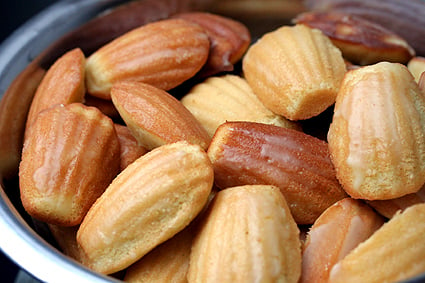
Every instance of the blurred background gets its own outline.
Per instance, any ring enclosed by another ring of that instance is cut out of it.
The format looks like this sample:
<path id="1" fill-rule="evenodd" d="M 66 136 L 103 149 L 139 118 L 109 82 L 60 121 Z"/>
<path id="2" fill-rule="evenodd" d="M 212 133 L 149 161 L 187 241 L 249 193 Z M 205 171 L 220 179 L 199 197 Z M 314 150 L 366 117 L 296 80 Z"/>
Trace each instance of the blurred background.
<path id="1" fill-rule="evenodd" d="M 43 9 L 57 1 L 58 0 L 18 0 L 8 1 L 2 0 L 0 3 L 0 44 L 15 30 L 26 21 Z M 1 252 L 0 253 L 0 282 L 5 283 L 10 283 L 14 282 L 19 283 L 29 283 L 38 282 L 20 269 Z"/>
<path id="2" fill-rule="evenodd" d="M 58 0 L 22 0 L 6 1 L 2 0 L 4 1 L 0 1 L 0 17 L 1 21 L 0 30 L 0 43 L 18 27 L 27 20 L 34 15 L 44 8 L 48 6 L 57 1 Z"/>

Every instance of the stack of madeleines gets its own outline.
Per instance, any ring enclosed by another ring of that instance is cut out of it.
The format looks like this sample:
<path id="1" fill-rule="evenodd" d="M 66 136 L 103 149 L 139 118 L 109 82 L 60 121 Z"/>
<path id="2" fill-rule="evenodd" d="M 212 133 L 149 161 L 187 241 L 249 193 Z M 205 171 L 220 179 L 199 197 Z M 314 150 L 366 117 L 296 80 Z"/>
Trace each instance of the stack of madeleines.
<path id="1" fill-rule="evenodd" d="M 46 223 L 62 252 L 92 270 L 129 282 L 395 282 L 425 273 L 425 188 L 425 58 L 403 36 L 372 21 L 331 8 L 298 15 L 292 23 L 270 31 L 253 41 L 249 29 L 241 22 L 223 15 L 191 11 L 171 15 L 164 19 L 155 19 L 116 38 L 91 54 L 85 54 L 78 48 L 66 52 L 50 67 L 36 90 L 27 120 L 19 172 L 21 201 L 26 211 L 33 218 Z M 425 13 L 424 4 L 416 11 L 402 9 L 403 13 Z M 379 13 L 379 3 L 375 5 L 372 11 Z"/>

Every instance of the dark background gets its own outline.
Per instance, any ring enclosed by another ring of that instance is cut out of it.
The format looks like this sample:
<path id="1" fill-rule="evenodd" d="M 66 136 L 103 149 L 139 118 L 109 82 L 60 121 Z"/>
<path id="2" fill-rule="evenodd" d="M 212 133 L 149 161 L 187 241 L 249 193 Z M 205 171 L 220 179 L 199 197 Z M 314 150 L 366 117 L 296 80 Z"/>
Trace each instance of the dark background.
<path id="1" fill-rule="evenodd" d="M 16 0 L 10 1 L 6 0 L 2 0 L 0 3 L 0 43 L 10 34 L 27 20 L 34 15 L 44 8 L 58 1 L 54 0 Z"/>
<path id="2" fill-rule="evenodd" d="M 56 0 L 0 0 L 0 45 L 10 34 L 26 21 L 44 8 L 58 1 Z M 36 282 L 25 273 L 21 272 L 18 266 L 11 261 L 0 250 L 0 282 L 5 283 L 10 283 L 14 282 L 18 283 L 29 282 Z"/>

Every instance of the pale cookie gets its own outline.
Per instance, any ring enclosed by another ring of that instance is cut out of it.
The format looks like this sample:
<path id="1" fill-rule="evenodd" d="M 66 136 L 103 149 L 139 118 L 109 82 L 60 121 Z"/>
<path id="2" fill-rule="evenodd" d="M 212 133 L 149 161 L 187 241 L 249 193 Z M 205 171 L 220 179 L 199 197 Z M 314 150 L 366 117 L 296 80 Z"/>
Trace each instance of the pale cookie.
<path id="1" fill-rule="evenodd" d="M 265 107 L 254 93 L 245 79 L 235 75 L 227 75 L 218 77 L 211 77 L 193 87 L 181 100 L 182 104 L 191 112 L 207 131 L 211 138 L 219 126 L 227 121 L 249 121 L 275 125 L 289 128 L 298 129 L 302 128 L 297 123 L 290 121 L 283 117 L 274 113 Z"/>
<path id="2" fill-rule="evenodd" d="M 172 237 L 187 226 L 197 215 L 207 202 L 213 183 L 213 169 L 206 153 L 197 145 L 192 145 L 185 142 L 179 142 L 159 147 L 144 155 L 131 164 L 117 176 L 102 195 L 91 208 L 78 230 L 77 239 L 88 261 L 88 266 L 95 271 L 106 274 L 110 274 L 124 269 L 137 261 L 154 248 Z"/>
<path id="3" fill-rule="evenodd" d="M 262 185 L 229 188 L 219 191 L 202 220 L 200 230 L 195 237 L 190 258 L 188 277 L 188 282 L 298 282 L 301 271 L 301 253 L 299 235 L 299 230 L 291 214 L 284 198 L 277 187 Z"/>
<path id="4" fill-rule="evenodd" d="M 142 282 L 163 283 L 167 283 L 171 282 L 178 283 L 186 283 L 190 260 L 190 254 L 192 245 L 193 233 L 193 227 L 190 225 L 170 239 L 158 246 L 141 259 L 128 268 L 125 274 L 124 281 L 130 283 Z"/>
<path id="5" fill-rule="evenodd" d="M 421 274 L 425 272 L 425 239 L 423 235 L 425 232 L 425 204 L 417 204 L 396 215 L 379 229 L 368 239 L 353 250 L 342 260 L 333 267 L 330 273 L 329 282 L 331 283 L 342 282 L 347 283 L 356 282 L 399 282 Z"/>
<path id="6" fill-rule="evenodd" d="M 284 26 L 266 34 L 249 48 L 243 60 L 243 69 L 245 77 L 255 93 L 264 104 L 270 110 L 291 120 L 302 120 L 318 115 L 334 103 L 341 82 L 346 71 L 345 64 L 340 51 L 320 30 L 310 28 L 303 25 Z"/>
<path id="7" fill-rule="evenodd" d="M 336 170 L 337 176 L 345 191 L 354 198 L 373 200 L 391 199 L 400 197 L 404 195 L 417 192 L 425 182 L 425 99 L 413 77 L 405 66 L 397 63 L 382 62 L 377 64 L 360 68 L 349 72 L 345 77 L 338 95 L 334 111 L 333 120 L 328 133 L 328 141 L 332 160 Z"/>

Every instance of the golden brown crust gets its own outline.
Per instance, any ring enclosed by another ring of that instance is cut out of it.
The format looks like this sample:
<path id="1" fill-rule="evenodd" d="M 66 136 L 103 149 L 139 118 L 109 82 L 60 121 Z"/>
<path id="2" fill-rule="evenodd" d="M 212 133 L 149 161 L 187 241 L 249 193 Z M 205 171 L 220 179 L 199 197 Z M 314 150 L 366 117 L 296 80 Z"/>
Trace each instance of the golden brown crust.
<path id="1" fill-rule="evenodd" d="M 196 216 L 207 202 L 213 183 L 213 170 L 210 162 L 206 154 L 199 146 L 189 144 L 185 142 L 179 142 L 159 147 L 142 156 L 122 171 L 90 209 L 79 228 L 77 235 L 77 240 L 88 259 L 88 266 L 99 273 L 110 274 L 126 268 L 141 258 L 155 247 L 167 240 L 186 227 Z"/>
<path id="2" fill-rule="evenodd" d="M 243 60 L 243 67 L 244 75 L 255 93 L 264 104 L 270 110 L 291 120 L 297 120 L 308 119 L 321 113 L 334 103 L 341 82 L 346 70 L 341 53 L 321 31 L 300 25 L 294 27 L 284 26 L 266 34 L 249 48 Z"/>
<path id="3" fill-rule="evenodd" d="M 425 232 L 425 204 L 417 204 L 396 215 L 379 229 L 374 234 L 352 251 L 342 260 L 333 267 L 330 273 L 329 282 L 333 283 L 338 282 L 350 283 L 353 282 L 399 282 L 423 273 L 425 272 L 425 239 L 423 235 Z"/>
<path id="4" fill-rule="evenodd" d="M 214 167 L 216 185 L 222 189 L 229 187 L 251 184 L 265 184 L 278 186 L 289 205 L 297 224 L 312 224 L 319 215 L 329 206 L 346 196 L 336 178 L 335 172 L 329 156 L 328 143 L 298 131 L 270 125 L 250 122 L 229 122 L 219 126 L 208 150 L 208 154 Z"/>
<path id="5" fill-rule="evenodd" d="M 194 144 L 199 144 L 202 148 L 206 149 L 210 143 L 210 138 L 207 132 L 191 113 L 175 98 L 164 90 L 158 88 L 148 84 L 136 82 L 122 82 L 114 85 L 111 91 L 112 100 L 126 124 L 140 145 L 149 150 L 165 144 L 184 140 Z"/>
<path id="6" fill-rule="evenodd" d="M 148 24 L 132 30 L 100 48 L 87 59 L 86 68 L 87 87 L 90 94 L 104 99 L 110 99 L 110 89 L 114 83 L 122 81 L 136 81 L 148 83 L 165 90 L 173 88 L 195 75 L 205 63 L 208 57 L 210 45 L 208 37 L 202 28 L 198 25 L 182 19 L 167 19 Z"/>
<path id="7" fill-rule="evenodd" d="M 306 242 L 303 248 L 302 270 L 302 274 L 300 282 L 324 282 L 328 282 L 329 274 L 332 266 L 342 259 L 353 249 L 359 244 L 371 236 L 384 222 L 384 218 L 380 216 L 371 208 L 361 201 L 350 198 L 346 198 L 337 202 L 322 213 L 312 226 L 307 236 Z"/>
<path id="8" fill-rule="evenodd" d="M 124 281 L 130 283 L 141 282 L 164 283 L 172 282 L 179 283 L 187 283 L 187 274 L 189 267 L 190 256 L 193 237 L 193 227 L 190 225 L 170 239 L 158 246 L 141 259 L 128 268 L 125 274 Z"/>
<path id="9" fill-rule="evenodd" d="M 39 85 L 33 99 L 28 115 L 26 128 L 28 128 L 32 123 L 37 115 L 43 110 L 58 104 L 64 104 L 64 105 L 76 102 L 83 103 L 86 89 L 85 88 L 85 65 L 86 59 L 81 49 L 77 48 L 66 53 L 58 59 L 55 62 L 48 70 Z"/>
<path id="10" fill-rule="evenodd" d="M 120 168 L 122 172 L 125 168 L 141 156 L 148 152 L 148 150 L 138 144 L 137 141 L 131 133 L 129 129 L 125 126 L 117 124 L 114 125 L 120 145 Z"/>
<path id="11" fill-rule="evenodd" d="M 301 271 L 301 252 L 298 228 L 289 210 L 287 203 L 277 187 L 262 185 L 246 186 L 227 188 L 217 194 L 201 222 L 200 230 L 195 237 L 190 258 L 188 277 L 189 282 L 298 282 Z"/>
<path id="12" fill-rule="evenodd" d="M 60 105 L 54 106 L 41 112 L 29 129 L 24 145 L 19 171 L 20 190 L 22 203 L 27 212 L 35 218 L 48 223 L 66 226 L 74 226 L 80 223 L 90 207 L 103 192 L 119 171 L 119 161 L 120 153 L 119 142 L 111 120 L 95 108 L 85 106 L 79 103 L 73 103 L 66 106 Z"/>
<path id="13" fill-rule="evenodd" d="M 393 199 L 408 194 L 417 192 L 422 186 L 425 180 L 425 96 L 422 94 L 412 76 L 405 66 L 397 63 L 382 62 L 377 64 L 360 68 L 347 73 L 340 90 L 335 107 L 335 111 L 328 135 L 330 153 L 337 172 L 337 176 L 345 191 L 354 198 L 373 200 Z"/>

